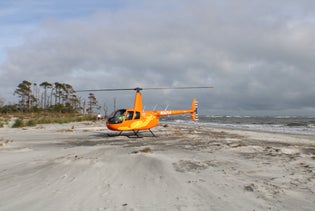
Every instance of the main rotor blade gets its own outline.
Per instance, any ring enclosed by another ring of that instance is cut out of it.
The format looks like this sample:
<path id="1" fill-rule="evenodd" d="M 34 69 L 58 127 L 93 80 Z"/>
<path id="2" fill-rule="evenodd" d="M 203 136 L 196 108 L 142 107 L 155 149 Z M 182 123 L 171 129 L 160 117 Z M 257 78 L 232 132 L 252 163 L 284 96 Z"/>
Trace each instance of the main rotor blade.
<path id="1" fill-rule="evenodd" d="M 211 88 L 215 88 L 211 86 L 191 86 L 189 87 L 156 87 L 142 88 L 138 87 L 134 88 L 113 88 L 101 89 L 97 89 L 79 90 L 75 91 L 78 92 L 88 92 L 105 91 L 125 91 L 132 90 L 136 91 L 147 90 L 162 90 L 179 89 L 196 89 Z"/>
<path id="2" fill-rule="evenodd" d="M 123 91 L 132 90 L 136 90 L 133 88 L 123 88 L 119 89 L 115 88 L 111 89 L 111 88 L 109 89 L 94 89 L 82 90 L 78 90 L 75 92 L 89 92 L 104 91 Z"/>
<path id="3" fill-rule="evenodd" d="M 175 89 L 196 89 L 211 88 L 215 88 L 212 86 L 198 86 L 194 87 L 196 86 L 193 86 L 189 87 L 164 87 L 148 88 L 143 88 L 143 90 L 160 90 Z"/>

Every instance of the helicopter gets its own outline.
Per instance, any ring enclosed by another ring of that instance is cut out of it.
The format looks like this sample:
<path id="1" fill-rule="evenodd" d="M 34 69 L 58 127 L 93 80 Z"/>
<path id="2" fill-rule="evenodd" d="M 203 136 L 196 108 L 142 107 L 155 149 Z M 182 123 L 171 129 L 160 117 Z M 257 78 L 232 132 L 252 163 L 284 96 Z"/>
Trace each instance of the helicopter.
<path id="1" fill-rule="evenodd" d="M 162 116 L 166 116 L 186 114 L 190 114 L 192 121 L 198 121 L 198 115 L 197 111 L 198 107 L 198 103 L 196 98 L 193 99 L 190 108 L 185 110 L 143 110 L 142 95 L 140 91 L 145 90 L 151 90 L 174 89 L 191 89 L 214 88 L 210 86 L 200 86 L 198 87 L 183 87 L 161 88 L 142 88 L 138 87 L 134 88 L 118 89 L 105 89 L 83 90 L 79 90 L 75 92 L 82 92 L 105 91 L 121 91 L 132 90 L 136 91 L 134 102 L 134 107 L 130 108 L 119 109 L 115 111 L 108 117 L 106 121 L 106 125 L 109 130 L 117 131 L 121 132 L 117 136 L 121 135 L 123 131 L 132 131 L 136 137 L 139 137 L 139 131 L 149 130 L 155 138 L 155 134 L 152 132 L 151 128 L 156 127 L 159 122 L 159 118 Z"/>

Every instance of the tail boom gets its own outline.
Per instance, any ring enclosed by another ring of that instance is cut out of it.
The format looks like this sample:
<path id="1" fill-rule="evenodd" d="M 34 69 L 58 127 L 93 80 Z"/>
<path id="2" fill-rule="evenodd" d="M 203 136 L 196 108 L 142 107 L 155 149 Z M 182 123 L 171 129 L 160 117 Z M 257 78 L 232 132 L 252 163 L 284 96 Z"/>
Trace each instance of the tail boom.
<path id="1" fill-rule="evenodd" d="M 163 116 L 178 115 L 190 113 L 191 117 L 193 121 L 197 121 L 198 119 L 198 112 L 197 114 L 198 103 L 196 99 L 193 99 L 191 109 L 187 110 L 162 110 L 156 111 L 158 116 Z"/>

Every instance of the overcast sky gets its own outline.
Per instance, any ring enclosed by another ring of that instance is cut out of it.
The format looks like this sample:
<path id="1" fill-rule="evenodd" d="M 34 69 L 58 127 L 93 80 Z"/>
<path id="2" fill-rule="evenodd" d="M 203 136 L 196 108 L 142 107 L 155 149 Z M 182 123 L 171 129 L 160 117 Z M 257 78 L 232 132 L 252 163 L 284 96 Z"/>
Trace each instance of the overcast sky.
<path id="1" fill-rule="evenodd" d="M 18 101 L 13 93 L 19 83 L 25 80 L 38 83 L 45 81 L 69 83 L 76 89 L 155 87 L 191 86 L 213 85 L 215 89 L 203 90 L 150 91 L 143 91 L 144 104 L 146 109 L 169 107 L 173 109 L 190 107 L 192 98 L 198 97 L 201 114 L 221 115 L 315 115 L 315 0 L 278 0 L 274 1 L 256 0 L 161 0 L 157 1 L 139 0 L 40 0 L 12 0 L 0 2 L 0 97 L 8 102 Z M 98 100 L 110 107 L 115 96 L 119 107 L 133 106 L 134 92 L 119 92 L 117 93 L 97 93 Z"/>

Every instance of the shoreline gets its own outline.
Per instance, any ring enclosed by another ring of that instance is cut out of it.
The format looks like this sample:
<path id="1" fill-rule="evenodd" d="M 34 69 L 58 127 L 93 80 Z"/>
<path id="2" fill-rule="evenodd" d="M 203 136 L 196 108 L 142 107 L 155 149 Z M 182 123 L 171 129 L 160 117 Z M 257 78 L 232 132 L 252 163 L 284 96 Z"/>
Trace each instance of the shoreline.
<path id="1" fill-rule="evenodd" d="M 248 126 L 250 125 L 230 124 L 225 124 L 206 122 L 198 122 L 197 125 L 208 128 L 213 128 L 231 130 L 250 131 L 254 132 L 273 133 L 279 134 L 294 135 L 311 136 L 315 136 L 315 128 L 314 126 L 308 127 L 306 129 L 314 129 L 314 131 L 305 131 L 305 127 L 291 127 L 287 126 L 285 127 L 283 126 L 278 128 L 274 125 L 268 128 L 262 128 L 266 126 L 271 126 L 267 124 L 260 124 L 262 125 L 256 124 L 252 124 L 255 126 L 259 126 L 259 128 L 251 127 Z M 190 123 L 184 122 L 176 123 L 169 121 L 164 121 L 165 124 L 182 125 L 192 126 L 195 125 Z"/>

